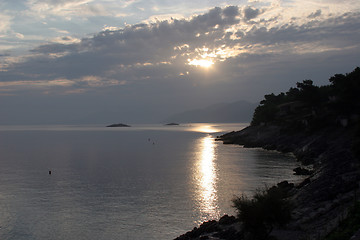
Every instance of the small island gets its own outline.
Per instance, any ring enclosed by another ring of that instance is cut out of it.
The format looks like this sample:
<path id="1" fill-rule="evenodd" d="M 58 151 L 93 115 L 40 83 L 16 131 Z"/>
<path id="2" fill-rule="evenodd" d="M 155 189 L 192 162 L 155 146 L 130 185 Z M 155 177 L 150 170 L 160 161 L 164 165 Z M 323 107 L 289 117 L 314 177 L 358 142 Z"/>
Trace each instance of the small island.
<path id="1" fill-rule="evenodd" d="M 131 127 L 131 126 L 126 124 L 120 123 L 116 124 L 112 124 L 105 127 Z"/>
<path id="2" fill-rule="evenodd" d="M 177 126 L 181 124 L 176 123 L 169 123 L 164 125 L 169 126 Z"/>

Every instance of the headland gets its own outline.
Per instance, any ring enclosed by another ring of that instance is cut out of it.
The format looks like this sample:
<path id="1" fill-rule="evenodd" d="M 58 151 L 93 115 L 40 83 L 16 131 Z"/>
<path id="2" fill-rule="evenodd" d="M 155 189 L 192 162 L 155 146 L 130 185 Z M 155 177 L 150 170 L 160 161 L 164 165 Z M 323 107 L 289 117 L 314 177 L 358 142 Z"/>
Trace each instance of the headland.
<path id="1" fill-rule="evenodd" d="M 280 183 L 274 187 L 286 191 L 286 200 L 291 203 L 291 217 L 289 221 L 281 226 L 275 225 L 267 237 L 262 239 L 296 240 L 309 239 L 337 239 L 330 236 L 339 229 L 340 224 L 350 216 L 352 207 L 358 203 L 360 175 L 360 68 L 356 68 L 353 72 L 346 74 L 337 74 L 329 79 L 331 85 L 316 87 L 311 80 L 305 80 L 301 83 L 297 83 L 297 87 L 278 95 L 268 94 L 256 109 L 250 126 L 240 131 L 228 133 L 217 138 L 225 144 L 238 144 L 247 147 L 256 147 L 283 152 L 292 152 L 305 168 L 297 169 L 298 173 L 309 174 L 304 181 L 297 185 L 285 182 Z M 243 222 L 234 218 L 230 221 L 221 220 L 217 221 L 209 221 L 176 239 L 258 239 L 247 233 Z M 349 240 L 360 227 L 353 223 L 352 230 L 347 232 Z M 229 216 L 223 218 L 229 220 Z"/>

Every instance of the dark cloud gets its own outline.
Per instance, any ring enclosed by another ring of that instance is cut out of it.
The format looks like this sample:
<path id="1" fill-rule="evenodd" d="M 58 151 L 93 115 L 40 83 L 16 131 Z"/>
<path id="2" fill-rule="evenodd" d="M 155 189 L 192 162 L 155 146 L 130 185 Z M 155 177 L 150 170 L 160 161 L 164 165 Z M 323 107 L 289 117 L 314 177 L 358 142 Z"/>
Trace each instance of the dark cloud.
<path id="1" fill-rule="evenodd" d="M 73 40 L 69 37 L 62 37 L 61 39 L 65 41 L 68 41 Z"/>
<path id="2" fill-rule="evenodd" d="M 308 14 L 308 18 L 315 18 L 321 16 L 322 11 L 319 9 L 317 11 L 312 13 L 309 15 Z"/>
<path id="3" fill-rule="evenodd" d="M 0 57 L 7 57 L 11 55 L 8 53 L 0 53 Z"/>
<path id="4" fill-rule="evenodd" d="M 261 14 L 261 11 L 258 9 L 251 7 L 246 7 L 246 9 L 245 7 L 243 11 L 244 13 L 244 19 L 246 20 L 250 20 L 254 18 L 255 18 Z"/>
<path id="5" fill-rule="evenodd" d="M 300 25 L 290 24 L 285 24 L 281 26 L 272 28 L 260 27 L 255 26 L 251 29 L 242 37 L 241 42 L 243 44 L 260 44 L 263 46 L 282 44 L 300 44 L 298 43 L 314 44 L 320 42 L 324 48 L 339 48 L 353 46 L 357 46 L 360 39 L 360 33 L 356 31 L 357 27 L 360 23 L 360 13 L 353 13 L 351 14 L 345 14 L 337 17 L 331 18 L 321 21 L 313 21 L 304 23 Z M 312 50 L 316 51 L 318 50 L 314 49 Z"/>
<path id="6" fill-rule="evenodd" d="M 240 9 L 236 6 L 230 6 L 226 7 L 223 11 L 223 15 L 229 18 L 235 18 L 239 16 L 240 15 L 239 10 Z"/>
<path id="7" fill-rule="evenodd" d="M 76 52 L 78 47 L 76 44 L 72 44 L 68 45 L 69 44 L 52 43 L 52 44 L 41 45 L 34 49 L 30 50 L 30 52 L 37 53 L 47 54 L 56 53 L 73 52 Z M 65 40 L 64 38 L 63 40 Z"/>

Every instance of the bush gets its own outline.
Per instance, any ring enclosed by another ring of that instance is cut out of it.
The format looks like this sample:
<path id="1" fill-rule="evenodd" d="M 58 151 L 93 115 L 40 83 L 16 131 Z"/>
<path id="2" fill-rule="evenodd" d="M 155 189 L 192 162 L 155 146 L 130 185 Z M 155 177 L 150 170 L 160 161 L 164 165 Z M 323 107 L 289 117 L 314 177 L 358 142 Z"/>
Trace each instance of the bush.
<path id="1" fill-rule="evenodd" d="M 249 199 L 245 196 L 238 197 L 233 200 L 233 205 L 236 209 L 238 213 L 238 219 L 243 223 L 244 229 L 247 232 L 255 239 L 268 239 L 271 232 L 274 226 L 282 226 L 289 222 L 291 218 L 291 206 L 288 200 L 285 199 L 286 195 L 283 190 L 278 187 L 274 187 L 261 191 L 257 191 L 253 199 Z"/>

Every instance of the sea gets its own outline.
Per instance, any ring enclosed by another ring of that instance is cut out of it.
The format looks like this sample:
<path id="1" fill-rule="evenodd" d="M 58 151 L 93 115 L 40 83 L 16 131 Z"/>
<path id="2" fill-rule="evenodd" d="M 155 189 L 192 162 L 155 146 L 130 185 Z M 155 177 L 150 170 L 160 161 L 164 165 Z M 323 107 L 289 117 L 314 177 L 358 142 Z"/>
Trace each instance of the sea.
<path id="1" fill-rule="evenodd" d="M 195 123 L 176 126 L 168 126 L 160 124 L 141 124 L 130 127 L 110 128 L 99 125 L 66 125 L 0 126 L 0 240 L 76 240 L 173 239 L 206 221 L 219 218 L 225 214 L 235 215 L 236 211 L 232 206 L 232 199 L 244 195 L 251 197 L 257 190 L 269 187 L 281 181 L 298 182 L 302 179 L 294 175 L 292 169 L 299 165 L 293 155 L 255 148 L 244 148 L 238 145 L 225 145 L 219 141 L 215 141 L 216 136 L 246 127 L 247 123 L 227 124 Z"/>

